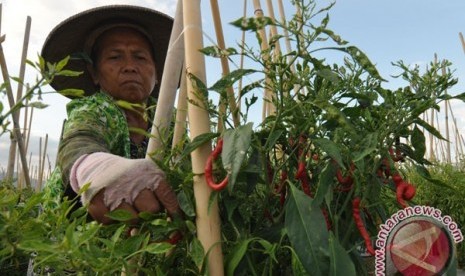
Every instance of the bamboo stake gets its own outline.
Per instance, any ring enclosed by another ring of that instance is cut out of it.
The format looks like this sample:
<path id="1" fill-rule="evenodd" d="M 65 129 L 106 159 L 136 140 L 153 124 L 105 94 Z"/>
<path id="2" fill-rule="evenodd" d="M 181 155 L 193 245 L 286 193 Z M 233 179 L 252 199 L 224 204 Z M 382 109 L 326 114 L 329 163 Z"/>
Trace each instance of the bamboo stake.
<path id="1" fill-rule="evenodd" d="M 244 62 L 244 56 L 245 36 L 245 30 L 242 31 L 241 47 L 240 66 L 241 70 L 243 68 Z M 238 87 L 238 92 L 239 90 L 237 103 L 238 111 L 242 110 L 241 109 L 241 107 L 242 99 L 241 101 L 242 93 L 242 89 L 243 85 L 242 80 L 242 76 L 239 80 Z M 245 20 L 247 16 L 247 0 L 244 0 L 243 5 L 243 19 Z"/>
<path id="2" fill-rule="evenodd" d="M 38 185 L 40 189 L 41 188 L 43 183 L 44 172 L 45 164 L 45 159 L 47 150 L 48 140 L 48 134 L 46 134 L 44 145 L 44 149 L 41 157 L 39 154 L 39 158 L 42 158 L 41 162 L 40 160 L 39 162 L 40 166 L 39 171 Z"/>
<path id="3" fill-rule="evenodd" d="M 182 33 L 183 24 L 182 11 L 182 1 L 178 1 L 172 30 L 162 78 L 159 96 L 151 133 L 151 137 L 148 144 L 146 158 L 154 158 L 159 160 L 162 157 L 159 150 L 162 146 L 162 140 L 161 135 L 167 133 L 172 119 L 172 112 L 176 98 L 176 94 L 183 65 L 184 45 Z"/>
<path id="4" fill-rule="evenodd" d="M 262 121 L 271 113 L 271 93 L 269 85 L 270 81 L 268 77 L 266 77 L 265 82 L 264 97 L 262 113 Z M 266 51 L 268 50 L 269 46 L 267 38 L 265 29 L 263 28 L 258 31 L 261 41 L 261 49 L 263 53 L 262 57 L 265 62 L 270 58 Z M 263 17 L 263 11 L 261 7 L 260 0 L 253 0 L 255 11 L 255 17 L 259 19 Z M 265 76 L 267 70 L 265 67 Z"/>
<path id="5" fill-rule="evenodd" d="M 30 30 L 31 24 L 31 18 L 32 17 L 28 16 L 26 22 L 25 32 L 23 42 L 23 47 L 21 59 L 20 64 L 19 78 L 20 82 L 18 84 L 17 89 L 17 93 L 16 97 L 17 101 L 22 98 L 22 85 L 24 78 L 25 72 L 25 68 L 27 52 L 29 41 Z M 14 165 L 16 158 L 17 139 L 14 134 L 11 138 L 9 157 L 8 170 L 7 169 L 10 178 L 13 175 L 15 166 Z M 20 185 L 20 168 L 17 164 L 17 180 L 18 188 Z M 18 110 L 16 115 L 19 121 L 21 110 Z M 24 151 L 27 152 L 27 150 Z"/>
<path id="6" fill-rule="evenodd" d="M 220 13 L 217 0 L 210 0 L 212 13 L 217 40 L 218 47 L 222 50 L 226 49 L 222 27 Z M 226 101 L 228 102 L 229 106 L 232 116 L 233 122 L 235 127 L 239 127 L 240 123 L 239 115 L 236 103 L 233 87 L 228 87 L 227 90 Z M 222 116 L 224 116 L 226 112 L 226 108 L 224 103 L 220 99 L 220 120 L 218 122 L 218 132 L 222 132 L 224 125 L 223 120 L 221 120 Z M 221 55 L 220 59 L 221 63 L 223 76 L 224 76 L 230 73 L 230 70 L 228 60 L 226 56 Z"/>
<path id="7" fill-rule="evenodd" d="M 194 193 L 196 201 L 196 220 L 198 237 L 206 253 L 208 253 L 208 274 L 218 276 L 224 275 L 223 262 L 223 257 L 220 243 L 221 239 L 220 220 L 218 206 L 216 199 L 213 203 L 209 203 L 212 190 L 208 186 L 205 181 L 204 168 L 207 159 L 211 152 L 211 143 L 205 143 L 191 153 L 192 165 L 194 176 Z M 205 73 L 205 62 L 204 57 L 198 50 L 203 48 L 203 43 L 201 17 L 200 0 L 183 0 L 185 33 L 186 65 L 189 74 L 193 74 L 202 81 L 205 82 L 206 78 Z M 188 78 L 187 86 L 188 88 L 188 113 L 190 128 L 190 134 L 193 139 L 202 134 L 210 132 L 210 119 L 204 103 L 203 95 L 195 91 L 194 83 Z"/>
<path id="8" fill-rule="evenodd" d="M 458 135 L 460 133 L 459 130 L 456 119 L 451 106 L 449 101 L 448 103 L 450 112 L 452 120 L 454 124 L 454 127 L 456 135 Z M 461 150 L 462 151 L 459 151 L 463 153 L 463 149 L 462 144 L 464 144 L 460 142 L 460 138 L 458 141 L 459 147 Z M 456 155 L 458 155 L 457 151 L 456 150 Z"/>
<path id="9" fill-rule="evenodd" d="M 435 140 L 437 141 L 435 144 L 435 152 L 439 152 L 441 157 L 440 160 L 447 160 L 446 157 L 446 150 L 444 149 L 444 145 L 442 140 Z M 436 116 L 436 129 L 440 132 L 441 132 L 440 128 L 439 117 L 440 116 Z M 439 151 L 438 149 L 439 146 Z"/>
<path id="10" fill-rule="evenodd" d="M 462 33 L 460 32 L 459 31 L 459 36 L 461 41 L 462 47 L 465 53 L 465 40 Z"/>
<path id="11" fill-rule="evenodd" d="M 282 24 L 286 26 L 286 17 L 282 0 L 278 0 L 278 6 Z M 285 39 L 286 50 L 288 54 L 289 53 L 293 50 L 292 49 L 290 41 L 288 29 L 284 28 L 283 31 Z M 290 69 L 292 73 L 295 73 L 295 67 L 294 63 L 290 63 L 292 62 L 292 57 L 288 55 L 287 58 L 288 62 L 290 65 Z M 294 85 L 294 93 L 297 93 L 299 89 L 299 85 Z"/>
<path id="12" fill-rule="evenodd" d="M 178 100 L 175 124 L 173 137 L 172 148 L 174 149 L 182 141 L 182 137 L 186 132 L 187 120 L 186 122 L 187 116 L 187 84 L 185 71 L 184 69 L 181 78 L 181 83 Z"/>
<path id="13" fill-rule="evenodd" d="M 31 186 L 29 175 L 29 171 L 27 166 L 27 162 L 26 160 L 24 142 L 21 134 L 18 115 L 17 111 L 12 114 L 13 122 L 13 134 L 17 140 L 18 147 L 20 152 L 21 161 L 23 166 L 23 170 L 25 177 L 26 185 L 29 189 Z M 15 102 L 11 86 L 10 79 L 5 58 L 2 44 L 5 40 L 5 35 L 0 37 L 0 64 L 2 71 L 3 78 L 6 85 L 6 89 L 9 103 L 11 109 L 15 107 Z"/>
<path id="14" fill-rule="evenodd" d="M 39 192 L 40 190 L 40 169 L 42 166 L 42 162 L 41 164 L 42 158 L 41 160 L 42 152 L 42 137 L 40 137 L 39 140 L 39 155 L 38 162 L 39 160 L 38 169 L 38 174 L 36 180 L 36 192 Z"/>
<path id="15" fill-rule="evenodd" d="M 430 142 L 430 161 L 434 161 L 435 160 L 434 149 L 433 150 L 434 142 L 434 138 L 432 133 L 429 134 Z M 431 109 L 430 122 L 431 125 L 434 126 L 434 109 Z M 437 54 L 435 54 L 434 57 L 434 62 L 436 65 L 437 61 Z"/>
<path id="16" fill-rule="evenodd" d="M 271 18 L 273 22 L 276 22 L 276 20 L 273 5 L 271 0 L 266 0 L 269 17 Z M 276 41 L 275 48 L 275 55 L 277 56 L 281 54 L 281 49 L 279 41 Z M 275 36 L 279 34 L 278 33 L 276 25 L 271 25 L 270 28 L 271 36 Z"/>
<path id="17" fill-rule="evenodd" d="M 446 133 L 446 137 L 447 143 L 446 141 L 447 149 L 447 159 L 446 159 L 448 163 L 451 163 L 451 150 L 450 143 L 449 124 L 449 118 L 448 113 L 449 115 L 449 110 L 448 100 L 446 100 L 445 103 L 445 123 Z M 443 63 L 442 70 L 442 74 L 445 75 L 446 75 L 446 70 Z M 445 92 L 447 96 L 447 89 Z"/>

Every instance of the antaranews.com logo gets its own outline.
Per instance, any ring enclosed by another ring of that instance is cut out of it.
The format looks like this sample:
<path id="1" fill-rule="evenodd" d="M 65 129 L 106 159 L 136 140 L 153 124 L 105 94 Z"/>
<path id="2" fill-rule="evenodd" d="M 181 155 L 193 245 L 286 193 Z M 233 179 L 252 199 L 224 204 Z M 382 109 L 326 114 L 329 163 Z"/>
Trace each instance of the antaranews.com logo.
<path id="1" fill-rule="evenodd" d="M 376 275 L 440 275 L 447 271 L 453 261 L 455 253 L 455 243 L 463 242 L 463 236 L 457 224 L 447 215 L 443 216 L 441 210 L 430 206 L 410 206 L 400 210 L 391 216 L 385 223 L 381 225 L 377 236 L 376 245 L 375 267 Z"/>

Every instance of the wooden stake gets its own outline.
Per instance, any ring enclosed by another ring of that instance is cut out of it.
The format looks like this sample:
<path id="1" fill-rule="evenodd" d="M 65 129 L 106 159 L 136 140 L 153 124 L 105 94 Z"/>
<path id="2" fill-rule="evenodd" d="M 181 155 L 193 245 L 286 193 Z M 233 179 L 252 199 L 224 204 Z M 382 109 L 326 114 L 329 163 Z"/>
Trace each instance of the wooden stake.
<path id="1" fill-rule="evenodd" d="M 267 2 L 267 6 L 269 17 L 273 20 L 271 21 L 276 22 L 274 10 L 273 5 L 271 0 L 266 0 Z M 275 48 L 275 56 L 277 56 L 281 54 L 281 49 L 279 41 L 276 41 Z M 279 34 L 278 33 L 276 25 L 271 25 L 270 28 L 271 36 L 275 36 Z"/>
<path id="2" fill-rule="evenodd" d="M 14 137 L 17 141 L 18 146 L 20 153 L 21 160 L 23 167 L 23 172 L 25 176 L 26 186 L 31 189 L 31 185 L 29 176 L 29 172 L 26 159 L 25 152 L 24 142 L 21 133 L 19 122 L 19 115 L 16 111 L 12 114 L 13 122 L 13 133 Z M 2 44 L 5 39 L 5 35 L 0 37 L 0 64 L 2 71 L 3 78 L 6 85 L 6 89 L 9 103 L 11 109 L 15 108 L 15 102 L 11 86 L 10 79 L 8 71 Z M 14 163 L 14 157 L 12 161 Z"/>
<path id="3" fill-rule="evenodd" d="M 463 36 L 461 32 L 459 32 L 459 36 L 461 41 L 462 47 L 465 53 L 465 41 Z"/>
<path id="4" fill-rule="evenodd" d="M 182 33 L 183 25 L 182 10 L 182 1 L 178 1 L 178 3 L 175 16 L 167 54 L 161 84 L 160 91 L 151 133 L 151 137 L 148 144 L 146 158 L 154 158 L 159 160 L 163 157 L 160 154 L 160 149 L 163 145 L 163 139 L 162 135 L 166 135 L 169 130 L 172 118 L 172 113 L 176 97 L 176 93 L 179 83 L 180 76 L 184 61 L 184 45 Z"/>
<path id="5" fill-rule="evenodd" d="M 446 143 L 447 149 L 446 151 L 447 155 L 447 159 L 446 159 L 448 163 L 451 163 L 451 149 L 450 144 L 449 125 L 449 115 L 448 117 L 449 111 L 449 107 L 448 100 L 446 100 L 445 103 L 445 122 L 446 134 L 446 138 L 447 142 Z M 442 70 L 442 74 L 445 75 L 446 75 L 446 71 L 445 66 L 443 63 Z M 446 96 L 447 94 L 447 89 L 445 92 Z"/>
<path id="6" fill-rule="evenodd" d="M 176 116 L 174 132 L 173 137 L 172 148 L 176 148 L 182 140 L 182 136 L 186 133 L 187 120 L 187 84 L 185 71 L 184 69 L 181 78 L 181 84 L 179 93 L 177 109 Z"/>
<path id="7" fill-rule="evenodd" d="M 431 132 L 429 136 L 430 138 L 430 161 L 434 161 L 435 160 L 434 147 L 433 149 L 434 143 L 434 138 L 432 133 Z M 431 109 L 430 114 L 431 114 L 430 121 L 431 126 L 434 126 L 434 109 Z M 434 63 L 437 64 L 437 54 L 435 54 L 434 57 Z"/>
<path id="8" fill-rule="evenodd" d="M 242 69 L 243 69 L 244 61 L 244 56 L 245 36 L 245 30 L 243 30 L 242 33 L 241 46 L 240 67 Z M 241 101 L 242 93 L 242 88 L 243 86 L 242 81 L 242 77 L 239 81 L 238 86 L 238 92 L 239 90 L 237 103 L 238 111 L 242 110 L 241 109 L 241 107 L 242 99 Z M 244 0 L 243 5 L 243 19 L 245 20 L 247 17 L 247 0 Z"/>
<path id="9" fill-rule="evenodd" d="M 196 203 L 196 220 L 198 237 L 206 253 L 208 253 L 208 270 L 207 274 L 218 276 L 224 275 L 223 260 L 221 245 L 221 236 L 219 210 L 217 201 L 210 203 L 211 190 L 205 181 L 204 168 L 207 159 L 211 152 L 211 143 L 205 143 L 191 153 L 192 165 L 194 176 L 194 192 Z M 186 61 L 186 69 L 189 74 L 192 74 L 205 83 L 206 81 L 204 56 L 199 51 L 203 46 L 201 18 L 200 0 L 183 0 L 184 14 L 185 37 Z M 188 78 L 187 84 L 188 90 L 188 113 L 190 129 L 190 135 L 192 139 L 202 134 L 210 132 L 210 118 L 204 103 L 203 94 L 198 92 L 195 87 L 193 82 Z"/>
<path id="10" fill-rule="evenodd" d="M 39 158 L 42 158 L 39 163 L 40 165 L 39 169 L 38 184 L 39 189 L 41 189 L 43 182 L 44 173 L 45 163 L 45 159 L 47 150 L 48 140 L 48 134 L 46 134 L 44 145 L 44 149 L 42 155 L 39 155 Z"/>
<path id="11" fill-rule="evenodd" d="M 267 76 L 267 70 L 265 67 L 265 84 L 263 104 L 262 115 L 262 120 L 266 120 L 264 119 L 274 112 L 272 105 L 272 98 L 270 88 L 270 81 Z M 269 59 L 269 55 L 267 54 L 266 50 L 268 50 L 269 46 L 266 34 L 265 28 L 258 30 L 261 41 L 261 49 L 263 53 L 262 56 L 263 60 L 266 61 Z M 263 18 L 263 11 L 261 7 L 260 0 L 254 0 L 254 5 L 255 11 L 254 13 L 256 18 Z"/>
<path id="12" fill-rule="evenodd" d="M 218 47 L 222 50 L 226 49 L 222 27 L 221 19 L 218 5 L 217 0 L 210 0 L 215 30 L 217 38 Z M 240 124 L 239 114 L 236 103 L 233 87 L 228 87 L 227 90 L 226 101 L 228 102 L 230 110 L 232 114 L 233 122 L 235 127 L 238 127 Z M 222 117 L 225 116 L 226 111 L 225 104 L 220 100 L 220 118 L 218 122 L 218 132 L 222 132 L 224 128 Z M 221 62 L 223 76 L 224 76 L 230 73 L 229 63 L 227 57 L 221 56 L 220 60 Z"/>

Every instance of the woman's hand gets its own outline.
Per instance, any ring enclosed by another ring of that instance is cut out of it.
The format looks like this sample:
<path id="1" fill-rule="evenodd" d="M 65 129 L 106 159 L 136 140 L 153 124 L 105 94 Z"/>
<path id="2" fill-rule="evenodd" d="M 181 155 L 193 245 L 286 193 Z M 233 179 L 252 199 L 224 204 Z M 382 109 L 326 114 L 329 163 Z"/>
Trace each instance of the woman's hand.
<path id="1" fill-rule="evenodd" d="M 106 215 L 113 210 L 120 209 L 126 210 L 134 215 L 133 223 L 137 222 L 138 213 L 143 212 L 157 213 L 166 210 L 170 216 L 175 216 L 181 213 L 176 195 L 167 182 L 163 171 L 158 168 L 155 163 L 147 159 L 129 159 L 106 153 L 100 152 L 82 156 L 78 159 L 73 166 L 70 178 L 72 187 L 77 193 L 85 184 L 90 183 L 89 187 L 81 193 L 81 200 L 84 205 L 88 204 L 88 210 L 90 215 L 97 221 L 106 224 L 114 222 Z"/>

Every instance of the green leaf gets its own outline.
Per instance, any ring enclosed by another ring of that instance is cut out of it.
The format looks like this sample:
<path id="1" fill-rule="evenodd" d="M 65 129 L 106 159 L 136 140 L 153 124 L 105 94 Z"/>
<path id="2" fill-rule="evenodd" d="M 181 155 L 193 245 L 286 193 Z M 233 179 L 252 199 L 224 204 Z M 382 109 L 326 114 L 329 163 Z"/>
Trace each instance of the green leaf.
<path id="1" fill-rule="evenodd" d="M 429 133 L 433 134 L 436 138 L 444 140 L 446 140 L 442 135 L 436 128 L 432 126 L 428 123 L 420 118 L 416 118 L 414 122 L 415 123 L 426 129 Z"/>
<path id="2" fill-rule="evenodd" d="M 37 101 L 36 102 L 32 102 L 27 104 L 26 106 L 35 108 L 39 109 L 43 109 L 47 107 L 48 107 L 48 105 L 43 103 L 44 102 Z"/>
<path id="3" fill-rule="evenodd" d="M 65 89 L 58 91 L 58 93 L 66 97 L 73 97 L 71 98 L 83 97 L 85 94 L 84 90 L 80 89 Z"/>
<path id="4" fill-rule="evenodd" d="M 128 221 L 135 218 L 133 214 L 126 210 L 121 209 L 117 209 L 105 215 L 108 217 L 114 220 L 123 222 Z"/>
<path id="5" fill-rule="evenodd" d="M 81 71 L 75 71 L 67 70 L 63 70 L 56 73 L 57 77 L 58 76 L 73 77 L 76 77 L 81 75 L 84 73 Z"/>
<path id="6" fill-rule="evenodd" d="M 422 131 L 416 126 L 415 126 L 412 132 L 411 137 L 411 143 L 413 146 L 415 150 L 414 154 L 417 160 L 418 159 L 419 160 L 423 158 L 425 154 L 426 150 L 425 137 Z"/>
<path id="7" fill-rule="evenodd" d="M 290 185 L 290 193 L 285 210 L 285 225 L 286 231 L 292 246 L 306 270 L 313 275 L 327 275 L 329 269 L 328 265 L 327 253 L 329 248 L 328 239 L 328 232 L 326 226 L 325 219 L 320 208 L 312 205 L 312 199 L 292 185 Z"/>
<path id="8" fill-rule="evenodd" d="M 26 240 L 22 241 L 18 244 L 18 248 L 24 250 L 32 252 L 41 252 L 52 253 L 57 253 L 57 249 L 55 245 L 39 240 L 34 239 L 36 240 Z"/>
<path id="9" fill-rule="evenodd" d="M 194 238 L 191 243 L 189 249 L 189 254 L 196 265 L 198 267 L 202 267 L 202 265 L 204 261 L 205 251 L 200 241 L 196 238 Z"/>
<path id="10" fill-rule="evenodd" d="M 226 275 L 230 275 L 233 276 L 234 272 L 238 265 L 245 255 L 247 251 L 247 249 L 249 245 L 255 238 L 251 238 L 246 240 L 240 241 L 232 248 L 226 259 Z"/>
<path id="11" fill-rule="evenodd" d="M 130 236 L 129 238 L 125 239 L 122 240 L 115 249 L 115 255 L 118 256 L 125 257 L 134 253 L 138 251 L 140 248 L 145 237 L 144 235 L 138 235 Z"/>
<path id="12" fill-rule="evenodd" d="M 336 173 L 335 166 L 331 165 L 331 164 L 329 161 L 322 171 L 319 176 L 319 181 L 318 186 L 315 197 L 313 201 L 314 207 L 320 206 L 328 192 L 332 193 L 332 185 L 335 173 Z"/>
<path id="13" fill-rule="evenodd" d="M 369 133 L 364 136 L 360 144 L 363 147 L 361 152 L 354 152 L 353 162 L 356 162 L 363 159 L 365 157 L 377 149 L 378 138 L 378 134 L 376 132 L 374 133 Z"/>
<path id="14" fill-rule="evenodd" d="M 384 80 L 380 75 L 377 69 L 365 54 L 355 46 L 350 46 L 345 48 L 345 51 L 351 55 L 362 67 L 364 69 L 372 76 L 380 80 Z"/>
<path id="15" fill-rule="evenodd" d="M 60 71 L 67 65 L 70 58 L 70 56 L 68 56 L 58 62 L 56 66 L 56 71 Z"/>
<path id="16" fill-rule="evenodd" d="M 335 275 L 333 276 L 344 275 L 351 276 L 356 274 L 355 266 L 346 250 L 341 246 L 338 240 L 334 235 L 333 232 L 330 232 L 329 240 L 330 254 L 330 266 L 329 275 Z"/>
<path id="17" fill-rule="evenodd" d="M 250 30 L 251 31 L 256 31 L 263 28 L 268 25 L 273 25 L 273 21 L 271 18 L 263 16 L 264 17 L 257 17 L 241 18 L 231 22 L 232 25 L 237 27 L 244 31 Z"/>
<path id="18" fill-rule="evenodd" d="M 458 94 L 459 95 L 454 95 L 454 96 L 450 98 L 454 99 L 458 99 L 462 101 L 465 101 L 465 92 Z"/>
<path id="19" fill-rule="evenodd" d="M 321 32 L 327 35 L 335 42 L 339 45 L 346 45 L 348 42 L 344 40 L 338 35 L 337 35 L 332 31 L 328 29 L 321 29 Z"/>
<path id="20" fill-rule="evenodd" d="M 436 185 L 440 187 L 444 187 L 448 188 L 452 190 L 456 190 L 457 189 L 453 186 L 449 184 L 438 179 L 432 178 L 431 174 L 429 172 L 424 166 L 418 165 L 416 163 L 415 168 L 417 173 L 423 178 Z"/>
<path id="21" fill-rule="evenodd" d="M 181 191 L 177 196 L 179 204 L 182 210 L 185 214 L 187 216 L 194 217 L 195 215 L 195 208 L 192 201 L 190 200 L 185 192 L 186 191 Z"/>
<path id="22" fill-rule="evenodd" d="M 224 76 L 218 81 L 209 88 L 209 90 L 211 90 L 219 92 L 223 91 L 227 88 L 232 87 L 234 83 L 242 78 L 247 75 L 257 72 L 256 70 L 248 69 L 237 69 Z"/>
<path id="23" fill-rule="evenodd" d="M 18 194 L 13 191 L 12 190 L 3 188 L 3 189 L 0 190 L 1 197 L 0 198 L 0 205 L 1 207 L 10 206 L 15 206 L 18 201 L 19 194 Z"/>
<path id="24" fill-rule="evenodd" d="M 216 46 L 207 46 L 199 51 L 208 56 L 215 57 L 223 57 L 237 54 L 237 50 L 233 48 L 222 49 Z"/>
<path id="25" fill-rule="evenodd" d="M 188 143 L 182 153 L 180 157 L 180 159 L 184 159 L 185 158 L 193 151 L 197 148 L 217 137 L 220 135 L 217 133 L 204 133 L 195 137 L 192 142 Z"/>
<path id="26" fill-rule="evenodd" d="M 318 138 L 313 140 L 314 144 L 321 149 L 321 151 L 326 153 L 333 159 L 337 162 L 340 167 L 344 167 L 344 165 L 342 161 L 342 158 L 338 145 L 332 141 L 326 138 Z"/>
<path id="27" fill-rule="evenodd" d="M 223 141 L 222 160 L 223 166 L 228 173 L 229 177 L 228 188 L 231 191 L 233 188 L 236 181 L 237 176 L 241 168 L 243 162 L 246 156 L 246 154 L 250 146 L 251 138 L 253 132 L 252 128 L 254 123 L 249 123 L 234 129 L 227 130 L 224 132 Z"/>
<path id="28" fill-rule="evenodd" d="M 159 243 L 152 243 L 143 248 L 143 252 L 144 251 L 150 254 L 163 254 L 168 252 L 175 246 L 166 242 L 163 242 Z"/>
<path id="29" fill-rule="evenodd" d="M 340 78 L 339 77 L 336 73 L 331 70 L 327 68 L 322 68 L 324 69 L 317 70 L 316 73 L 319 76 L 335 84 L 337 84 L 340 82 Z"/>

